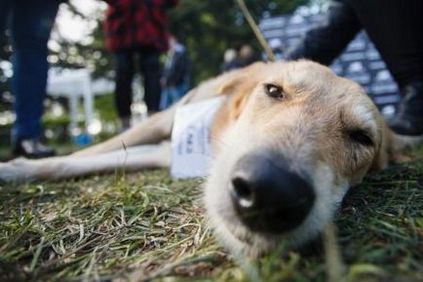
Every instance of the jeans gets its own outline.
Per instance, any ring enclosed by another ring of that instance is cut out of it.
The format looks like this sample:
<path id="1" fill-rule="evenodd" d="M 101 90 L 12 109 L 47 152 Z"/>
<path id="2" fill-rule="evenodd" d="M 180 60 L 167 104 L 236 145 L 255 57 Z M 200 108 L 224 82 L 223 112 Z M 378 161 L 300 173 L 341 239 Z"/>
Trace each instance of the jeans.
<path id="1" fill-rule="evenodd" d="M 149 112 L 155 112 L 159 110 L 160 94 L 161 93 L 160 78 L 161 72 L 159 59 L 160 53 L 158 50 L 151 48 L 145 47 L 143 48 L 139 48 L 133 51 L 129 50 L 120 52 L 114 54 L 116 75 L 115 97 L 115 101 L 119 117 L 122 118 L 129 118 L 131 115 L 130 107 L 132 103 L 132 82 L 135 71 L 134 63 L 136 55 L 138 55 L 137 59 L 139 68 L 144 80 L 144 99 Z"/>
<path id="2" fill-rule="evenodd" d="M 189 88 L 187 83 L 183 83 L 175 86 L 170 86 L 163 89 L 161 96 L 160 106 L 160 110 L 164 110 L 169 107 L 176 102 L 186 94 Z"/>
<path id="3" fill-rule="evenodd" d="M 48 53 L 48 49 L 47 45 L 57 12 L 59 4 L 57 0 L 0 0 L 0 33 L 3 34 L 7 24 L 7 19 L 10 19 L 9 25 L 11 32 L 11 36 L 13 52 L 12 58 L 13 70 L 13 75 L 11 89 L 14 96 L 14 109 L 16 118 L 12 133 L 12 138 L 16 141 L 22 139 L 36 138 L 42 136 L 41 118 L 43 114 L 43 101 L 46 95 L 46 89 L 48 70 L 48 64 L 47 59 Z"/>

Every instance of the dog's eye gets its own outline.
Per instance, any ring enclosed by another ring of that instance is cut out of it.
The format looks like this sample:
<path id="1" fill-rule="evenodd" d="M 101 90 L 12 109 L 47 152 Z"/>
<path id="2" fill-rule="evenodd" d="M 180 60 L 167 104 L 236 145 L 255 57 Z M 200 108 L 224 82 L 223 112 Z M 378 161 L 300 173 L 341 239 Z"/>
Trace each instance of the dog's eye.
<path id="1" fill-rule="evenodd" d="M 351 140 L 362 145 L 367 146 L 373 146 L 374 144 L 372 139 L 365 131 L 358 129 L 354 129 L 356 130 L 352 130 L 348 131 L 348 135 Z"/>
<path id="2" fill-rule="evenodd" d="M 273 98 L 280 99 L 284 98 L 283 97 L 283 89 L 279 86 L 272 84 L 265 84 L 265 91 L 267 95 Z"/>

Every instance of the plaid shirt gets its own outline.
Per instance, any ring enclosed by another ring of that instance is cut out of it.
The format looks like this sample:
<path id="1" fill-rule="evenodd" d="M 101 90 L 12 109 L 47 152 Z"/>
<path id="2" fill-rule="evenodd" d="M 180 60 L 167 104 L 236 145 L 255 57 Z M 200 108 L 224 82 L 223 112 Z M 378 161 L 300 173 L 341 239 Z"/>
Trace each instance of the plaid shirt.
<path id="1" fill-rule="evenodd" d="M 166 11 L 177 4 L 179 0 L 105 0 L 109 4 L 106 16 L 105 24 L 106 46 L 112 52 L 135 49 L 141 47 L 153 47 L 160 51 L 166 51 L 168 48 L 168 21 Z"/>

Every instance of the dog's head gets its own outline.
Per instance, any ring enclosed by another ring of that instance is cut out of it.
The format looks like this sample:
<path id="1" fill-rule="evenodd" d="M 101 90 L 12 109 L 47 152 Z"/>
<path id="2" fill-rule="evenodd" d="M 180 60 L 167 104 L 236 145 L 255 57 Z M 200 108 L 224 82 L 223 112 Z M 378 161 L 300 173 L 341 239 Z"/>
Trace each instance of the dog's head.
<path id="1" fill-rule="evenodd" d="M 240 251 L 252 256 L 257 256 L 273 248 L 282 239 L 295 247 L 315 237 L 332 218 L 349 187 L 360 182 L 368 171 L 385 167 L 388 161 L 388 131 L 382 117 L 370 99 L 356 83 L 336 76 L 330 69 L 308 61 L 286 63 L 258 64 L 239 72 L 223 85 L 222 92 L 231 93 L 228 105 L 219 113 L 214 130 L 218 137 L 216 158 L 206 185 L 205 200 L 210 219 L 223 243 L 234 251 Z"/>

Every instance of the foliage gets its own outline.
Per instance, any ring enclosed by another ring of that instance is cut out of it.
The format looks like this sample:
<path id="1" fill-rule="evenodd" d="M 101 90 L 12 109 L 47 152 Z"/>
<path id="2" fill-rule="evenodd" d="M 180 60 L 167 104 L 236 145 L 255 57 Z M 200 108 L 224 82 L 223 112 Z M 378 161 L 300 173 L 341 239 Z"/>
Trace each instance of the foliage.
<path id="1" fill-rule="evenodd" d="M 56 40 L 58 44 L 56 46 L 51 52 L 49 58 L 53 65 L 64 68 L 78 68 L 85 67 L 91 70 L 94 78 L 101 77 L 110 77 L 113 69 L 113 64 L 111 54 L 105 49 L 103 27 L 104 13 L 103 9 L 99 8 L 90 15 L 86 15 L 80 12 L 77 7 L 73 6 L 71 1 L 68 4 L 69 11 L 73 13 L 73 17 L 82 21 L 86 21 L 88 25 L 94 26 L 93 27 L 91 34 L 81 42 L 72 42 L 65 38 L 61 37 L 60 33 Z"/>
<path id="2" fill-rule="evenodd" d="M 118 120 L 114 99 L 114 95 L 110 94 L 105 95 L 97 96 L 96 95 L 94 102 L 94 106 L 96 110 L 96 111 L 99 115 L 99 119 L 104 122 L 115 122 Z"/>
<path id="3" fill-rule="evenodd" d="M 200 81 L 217 74 L 222 61 L 224 51 L 229 48 L 239 49 L 243 44 L 249 44 L 255 47 L 256 51 L 261 51 L 258 47 L 257 41 L 251 29 L 245 20 L 240 10 L 235 1 L 220 0 L 210 1 L 182 0 L 180 5 L 170 13 L 171 21 L 171 30 L 180 40 L 186 44 L 194 63 L 193 67 L 195 76 L 195 81 Z M 298 6 L 307 2 L 306 0 L 294 0 L 260 1 L 250 0 L 245 2 L 258 23 L 261 16 L 270 15 L 274 15 L 291 12 Z"/>

